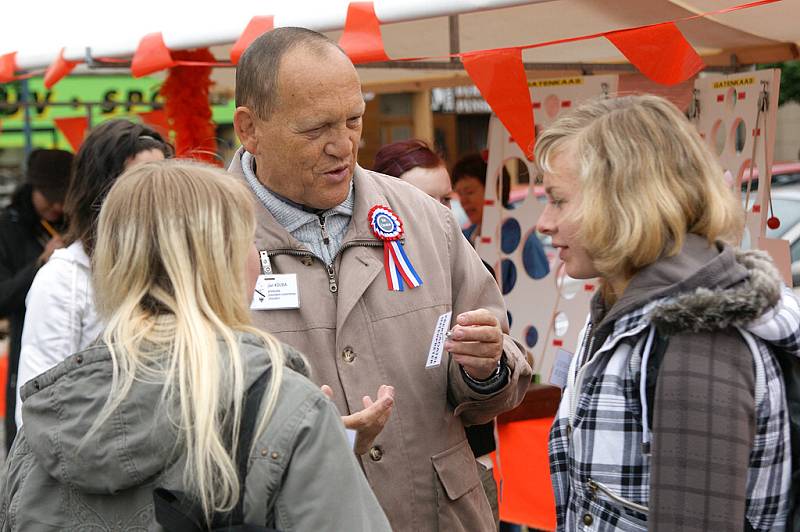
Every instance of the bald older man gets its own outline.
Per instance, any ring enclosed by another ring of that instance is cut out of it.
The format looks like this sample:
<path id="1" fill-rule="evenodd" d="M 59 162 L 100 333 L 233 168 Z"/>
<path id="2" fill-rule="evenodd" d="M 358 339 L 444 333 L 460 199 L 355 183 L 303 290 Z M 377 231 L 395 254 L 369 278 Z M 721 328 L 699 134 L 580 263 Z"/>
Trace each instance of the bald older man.
<path id="1" fill-rule="evenodd" d="M 307 354 L 317 384 L 324 385 L 347 425 L 359 432 L 355 448 L 368 480 L 395 530 L 494 530 L 495 524 L 463 426 L 485 422 L 521 402 L 532 374 L 521 349 L 509 336 L 505 307 L 496 284 L 460 230 L 450 211 L 417 189 L 399 180 L 359 168 L 356 164 L 365 106 L 356 69 L 337 45 L 319 33 L 299 28 L 280 28 L 261 36 L 246 50 L 238 64 L 234 126 L 242 145 L 229 168 L 249 185 L 257 204 L 256 246 L 260 251 L 265 284 L 274 297 L 254 298 L 253 323 Z M 332 493 L 330 497 L 348 497 L 349 493 Z"/>

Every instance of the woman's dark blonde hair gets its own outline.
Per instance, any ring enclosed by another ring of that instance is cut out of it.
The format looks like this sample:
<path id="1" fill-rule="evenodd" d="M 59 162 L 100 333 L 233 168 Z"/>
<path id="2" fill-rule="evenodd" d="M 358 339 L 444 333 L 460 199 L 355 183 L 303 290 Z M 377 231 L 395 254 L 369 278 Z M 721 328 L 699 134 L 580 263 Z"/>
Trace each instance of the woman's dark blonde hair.
<path id="1" fill-rule="evenodd" d="M 743 227 L 743 211 L 734 193 L 725 183 L 721 166 L 695 128 L 673 104 L 657 96 L 641 95 L 588 101 L 558 119 L 537 138 L 535 160 L 541 171 L 549 173 L 554 156 L 568 152 L 576 169 L 582 192 L 580 213 L 581 240 L 602 277 L 628 279 L 638 271 L 662 257 L 677 254 L 682 247 L 685 234 L 692 233 L 706 238 L 711 243 L 719 239 L 735 245 L 740 241 Z"/>

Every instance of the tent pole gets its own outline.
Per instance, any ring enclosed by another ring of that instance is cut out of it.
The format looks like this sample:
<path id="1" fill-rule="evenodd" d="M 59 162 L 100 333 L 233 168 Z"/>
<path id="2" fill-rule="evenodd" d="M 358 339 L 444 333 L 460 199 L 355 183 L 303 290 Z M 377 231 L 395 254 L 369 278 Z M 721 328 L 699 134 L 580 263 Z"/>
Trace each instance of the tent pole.
<path id="1" fill-rule="evenodd" d="M 24 123 L 23 127 L 24 143 L 24 160 L 26 165 L 29 156 L 32 150 L 32 128 L 30 108 L 28 104 L 30 100 L 30 94 L 29 90 L 28 79 L 23 79 L 21 82 L 21 98 L 23 105 L 23 109 Z"/>
<path id="2" fill-rule="evenodd" d="M 458 14 L 448 16 L 449 28 L 449 48 L 450 54 L 454 56 L 450 58 L 450 63 L 460 63 L 459 58 L 454 55 L 460 53 L 460 43 L 459 22 L 459 18 Z"/>

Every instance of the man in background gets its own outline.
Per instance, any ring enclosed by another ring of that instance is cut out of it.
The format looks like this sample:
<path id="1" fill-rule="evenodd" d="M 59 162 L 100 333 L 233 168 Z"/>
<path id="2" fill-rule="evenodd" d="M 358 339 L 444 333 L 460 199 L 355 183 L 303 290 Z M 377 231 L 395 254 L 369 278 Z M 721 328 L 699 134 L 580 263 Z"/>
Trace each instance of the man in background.
<path id="1" fill-rule="evenodd" d="M 25 315 L 25 297 L 38 269 L 48 261 L 54 250 L 64 246 L 60 236 L 63 220 L 63 203 L 69 181 L 73 155 L 68 151 L 49 149 L 41 149 L 31 152 L 28 161 L 25 181 L 13 194 L 11 203 L 0 215 L 0 317 L 8 320 L 10 336 L 6 390 L 5 432 L 6 448 L 10 448 L 16 433 L 14 418 L 16 381 L 21 338 Z"/>

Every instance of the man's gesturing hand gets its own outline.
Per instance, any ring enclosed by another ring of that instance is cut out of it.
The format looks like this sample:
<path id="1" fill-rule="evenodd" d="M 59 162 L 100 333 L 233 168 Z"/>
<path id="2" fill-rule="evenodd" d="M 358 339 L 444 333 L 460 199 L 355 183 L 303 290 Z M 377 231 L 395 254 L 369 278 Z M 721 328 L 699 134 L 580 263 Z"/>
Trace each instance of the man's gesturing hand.
<path id="1" fill-rule="evenodd" d="M 470 377 L 479 380 L 488 379 L 495 371 L 502 354 L 503 344 L 503 335 L 499 322 L 492 313 L 485 309 L 479 309 L 460 314 L 457 318 L 457 325 L 452 329 L 450 338 L 445 342 L 445 348 L 464 369 Z"/>
<path id="2" fill-rule="evenodd" d="M 389 418 L 394 402 L 394 387 L 386 385 L 380 385 L 375 402 L 368 395 L 362 398 L 365 409 L 350 415 L 342 416 L 342 420 L 346 428 L 356 430 L 356 437 L 354 451 L 359 455 L 366 453 L 372 445 L 375 439 L 382 430 Z M 329 386 L 324 385 L 320 388 L 329 398 L 333 399 L 333 391 Z"/>

